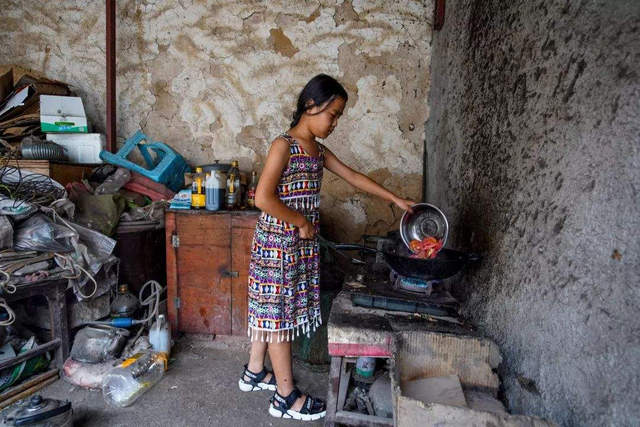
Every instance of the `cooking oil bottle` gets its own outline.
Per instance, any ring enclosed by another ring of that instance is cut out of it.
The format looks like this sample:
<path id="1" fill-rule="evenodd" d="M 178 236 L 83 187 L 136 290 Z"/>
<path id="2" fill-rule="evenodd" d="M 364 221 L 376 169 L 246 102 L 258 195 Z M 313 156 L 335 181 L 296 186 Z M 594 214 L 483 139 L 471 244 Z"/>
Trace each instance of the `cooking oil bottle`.
<path id="1" fill-rule="evenodd" d="M 227 174 L 226 203 L 226 209 L 231 210 L 238 209 L 240 205 L 241 184 L 240 179 L 241 178 L 239 169 L 238 168 L 238 161 L 234 160 L 231 164 L 232 166 L 229 170 Z"/>
<path id="2" fill-rule="evenodd" d="M 255 209 L 255 194 L 258 182 L 257 176 L 257 172 L 253 170 L 252 174 L 251 181 L 247 189 L 246 204 L 247 208 L 251 209 Z"/>
<path id="3" fill-rule="evenodd" d="M 206 204 L 205 185 L 206 177 L 201 167 L 197 167 L 193 179 L 192 189 L 191 204 L 192 209 L 204 209 Z"/>

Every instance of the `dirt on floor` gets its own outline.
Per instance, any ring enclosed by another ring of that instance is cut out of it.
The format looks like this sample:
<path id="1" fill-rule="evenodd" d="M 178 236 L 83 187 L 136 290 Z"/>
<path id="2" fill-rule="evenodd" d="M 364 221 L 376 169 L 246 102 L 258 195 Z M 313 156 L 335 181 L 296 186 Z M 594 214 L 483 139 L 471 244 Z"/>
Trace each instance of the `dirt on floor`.
<path id="1" fill-rule="evenodd" d="M 190 337 L 182 339 L 173 349 L 172 358 L 175 358 L 162 380 L 128 408 L 113 408 L 106 405 L 100 391 L 86 390 L 73 385 L 65 380 L 60 380 L 45 388 L 41 394 L 45 397 L 71 401 L 75 412 L 74 427 L 117 427 L 132 426 L 139 427 L 176 426 L 231 426 L 236 427 L 287 426 L 300 425 L 299 421 L 275 419 L 268 414 L 270 391 L 244 393 L 239 390 L 237 383 L 249 353 L 246 345 L 228 344 L 212 341 L 198 340 Z M 294 376 L 299 389 L 325 398 L 328 385 L 328 373 L 314 372 L 294 361 Z M 323 420 L 303 424 L 306 426 L 323 426 Z"/>

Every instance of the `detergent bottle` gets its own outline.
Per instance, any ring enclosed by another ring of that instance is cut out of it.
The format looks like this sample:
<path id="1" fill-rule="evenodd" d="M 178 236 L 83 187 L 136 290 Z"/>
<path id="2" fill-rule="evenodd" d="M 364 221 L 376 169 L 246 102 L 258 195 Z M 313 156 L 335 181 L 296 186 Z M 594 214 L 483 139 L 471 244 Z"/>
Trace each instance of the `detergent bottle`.
<path id="1" fill-rule="evenodd" d="M 212 211 L 217 211 L 223 209 L 225 197 L 226 181 L 223 172 L 215 170 L 217 171 L 212 171 L 206 183 L 206 209 Z"/>
<path id="2" fill-rule="evenodd" d="M 165 318 L 165 316 L 161 314 L 151 327 L 149 334 L 149 341 L 154 351 L 164 352 L 169 358 L 171 349 L 171 329 Z"/>

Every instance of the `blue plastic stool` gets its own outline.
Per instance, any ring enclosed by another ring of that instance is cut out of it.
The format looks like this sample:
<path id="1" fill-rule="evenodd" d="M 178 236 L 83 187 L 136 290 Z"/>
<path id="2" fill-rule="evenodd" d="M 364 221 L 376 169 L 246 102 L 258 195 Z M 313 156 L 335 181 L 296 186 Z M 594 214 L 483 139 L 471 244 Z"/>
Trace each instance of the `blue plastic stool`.
<path id="1" fill-rule="evenodd" d="M 128 139 L 117 153 L 113 154 L 105 150 L 101 151 L 99 157 L 104 161 L 136 172 L 152 180 L 163 184 L 176 193 L 183 187 L 184 181 L 184 173 L 192 171 L 182 156 L 177 153 L 171 148 L 165 144 L 151 140 L 142 131 L 138 131 L 132 137 Z M 149 169 L 147 169 L 128 160 L 127 157 L 136 147 L 139 149 Z M 155 152 L 156 156 L 155 161 L 148 150 Z"/>

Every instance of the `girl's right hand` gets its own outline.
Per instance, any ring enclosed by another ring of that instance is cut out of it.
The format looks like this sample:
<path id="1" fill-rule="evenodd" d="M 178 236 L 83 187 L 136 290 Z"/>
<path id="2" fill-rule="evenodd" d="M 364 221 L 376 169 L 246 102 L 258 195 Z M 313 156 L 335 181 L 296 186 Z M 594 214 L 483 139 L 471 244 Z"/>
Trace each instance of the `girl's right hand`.
<path id="1" fill-rule="evenodd" d="M 305 219 L 305 223 L 300 227 L 299 228 L 300 237 L 303 239 L 311 239 L 314 237 L 315 233 L 315 228 L 313 224 L 309 221 Z"/>

